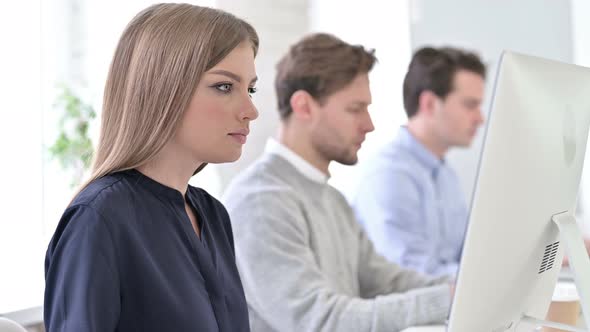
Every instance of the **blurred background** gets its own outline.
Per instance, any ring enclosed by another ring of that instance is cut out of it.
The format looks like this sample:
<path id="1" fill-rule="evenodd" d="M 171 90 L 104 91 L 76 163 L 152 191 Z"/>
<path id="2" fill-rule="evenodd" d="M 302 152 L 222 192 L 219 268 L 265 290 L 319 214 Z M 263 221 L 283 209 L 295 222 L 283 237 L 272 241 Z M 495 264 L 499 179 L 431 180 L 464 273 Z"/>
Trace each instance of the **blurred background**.
<path id="1" fill-rule="evenodd" d="M 3 4 L 0 12 L 0 314 L 13 318 L 35 331 L 41 331 L 45 249 L 62 213 L 87 170 L 88 160 L 79 156 L 89 156 L 97 140 L 103 88 L 112 54 L 123 28 L 138 11 L 158 1 L 146 0 L 38 0 L 34 1 L 22 0 Z M 376 128 L 368 137 L 359 154 L 361 160 L 394 135 L 406 119 L 402 103 L 402 81 L 413 50 L 424 45 L 465 47 L 479 53 L 488 66 L 487 97 L 483 112 L 488 112 L 495 72 L 502 50 L 506 49 L 590 67 L 590 2 L 586 0 L 402 0 L 390 1 L 368 0 L 202 0 L 189 3 L 220 8 L 246 19 L 258 30 L 262 45 L 257 59 L 258 89 L 254 99 L 261 116 L 251 126 L 252 131 L 241 159 L 234 164 L 212 165 L 191 181 L 219 198 L 230 180 L 260 154 L 268 137 L 275 135 L 278 123 L 273 86 L 275 63 L 291 44 L 307 33 L 317 31 L 330 32 L 347 41 L 375 49 L 379 61 L 371 75 L 373 102 L 370 109 Z M 474 144 L 469 149 L 453 150 L 448 159 L 458 172 L 468 202 L 472 194 L 484 130 L 480 130 Z M 346 194 L 357 180 L 355 168 L 333 164 L 331 183 Z M 589 233 L 590 223 L 585 221 L 584 211 L 590 211 L 590 170 L 582 181 L 578 215 Z"/>

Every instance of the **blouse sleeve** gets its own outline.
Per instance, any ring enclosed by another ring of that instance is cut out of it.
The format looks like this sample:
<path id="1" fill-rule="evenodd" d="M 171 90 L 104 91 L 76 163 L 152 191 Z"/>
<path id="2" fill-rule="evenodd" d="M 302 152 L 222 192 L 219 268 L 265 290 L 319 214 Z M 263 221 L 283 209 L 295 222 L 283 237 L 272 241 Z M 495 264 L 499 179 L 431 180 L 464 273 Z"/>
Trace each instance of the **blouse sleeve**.
<path id="1" fill-rule="evenodd" d="M 44 318 L 47 332 L 97 331 L 104 332 L 115 331 L 119 317 L 121 300 L 120 296 L 119 273 L 116 261 L 116 249 L 113 244 L 113 239 L 105 222 L 99 213 L 90 206 L 78 205 L 67 209 L 62 218 L 47 251 L 45 266 L 46 286 L 44 304 Z"/>

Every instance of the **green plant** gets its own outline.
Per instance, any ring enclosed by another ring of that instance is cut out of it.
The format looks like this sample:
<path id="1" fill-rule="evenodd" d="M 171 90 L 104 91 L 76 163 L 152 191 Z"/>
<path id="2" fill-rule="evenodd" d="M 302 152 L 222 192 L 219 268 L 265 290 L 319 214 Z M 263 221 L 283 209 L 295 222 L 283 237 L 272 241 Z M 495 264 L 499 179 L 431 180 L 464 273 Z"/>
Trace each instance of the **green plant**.
<path id="1" fill-rule="evenodd" d="M 81 181 L 85 170 L 89 168 L 91 163 L 93 152 L 93 145 L 88 133 L 91 121 L 96 117 L 96 113 L 91 105 L 84 102 L 67 86 L 61 86 L 59 93 L 53 108 L 62 112 L 58 126 L 58 134 L 56 139 L 48 149 L 48 151 L 52 159 L 57 159 L 64 170 L 73 170 L 73 180 L 70 184 L 72 187 L 78 185 Z"/>

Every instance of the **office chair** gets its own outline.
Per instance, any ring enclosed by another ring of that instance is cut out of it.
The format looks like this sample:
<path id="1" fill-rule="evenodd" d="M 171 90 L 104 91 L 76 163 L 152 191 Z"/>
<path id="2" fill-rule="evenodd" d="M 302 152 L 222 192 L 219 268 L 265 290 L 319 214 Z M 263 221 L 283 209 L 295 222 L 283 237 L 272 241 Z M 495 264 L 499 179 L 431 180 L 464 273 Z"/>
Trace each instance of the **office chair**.
<path id="1" fill-rule="evenodd" d="M 0 332 L 27 332 L 26 329 L 17 323 L 11 320 L 6 318 L 0 317 Z"/>

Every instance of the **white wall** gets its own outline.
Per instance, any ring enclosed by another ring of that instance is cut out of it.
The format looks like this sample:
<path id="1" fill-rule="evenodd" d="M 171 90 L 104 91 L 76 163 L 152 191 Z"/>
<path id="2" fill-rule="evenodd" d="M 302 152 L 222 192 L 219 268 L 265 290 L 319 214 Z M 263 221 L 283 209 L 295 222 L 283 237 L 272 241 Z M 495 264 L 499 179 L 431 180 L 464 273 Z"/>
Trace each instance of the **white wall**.
<path id="1" fill-rule="evenodd" d="M 230 12 L 246 20 L 255 27 L 260 39 L 260 48 L 256 60 L 256 66 L 259 79 L 256 85 L 258 90 L 253 99 L 260 115 L 251 125 L 251 132 L 240 159 L 234 163 L 211 166 L 219 171 L 221 182 L 222 191 L 235 175 L 254 161 L 263 151 L 268 137 L 275 136 L 279 125 L 279 119 L 274 88 L 275 65 L 278 61 L 287 51 L 289 46 L 301 38 L 309 29 L 308 0 L 217 0 L 217 7 Z"/>
<path id="2" fill-rule="evenodd" d="M 502 0 L 483 0 L 479 1 L 467 0 L 412 0 L 410 9 L 411 13 L 411 45 L 413 50 L 425 45 L 448 45 L 468 48 L 476 51 L 481 55 L 488 66 L 488 82 L 486 92 L 486 100 L 483 107 L 486 115 L 489 109 L 489 99 L 496 72 L 496 65 L 502 51 L 506 49 L 572 63 L 573 57 L 571 10 L 570 1 L 540 0 L 522 0 L 518 1 Z M 483 126 L 470 149 L 455 149 L 449 153 L 448 161 L 457 170 L 465 193 L 469 200 L 472 195 L 484 130 Z"/>
<path id="3" fill-rule="evenodd" d="M 39 249 L 42 242 L 42 170 L 43 166 L 42 151 L 42 132 L 41 91 L 41 2 L 22 1 L 12 3 L 0 10 L 0 43 L 2 47 L 0 54 L 0 150 L 2 154 L 0 165 L 0 313 L 35 305 L 41 302 L 43 295 L 43 257 Z"/>
<path id="4" fill-rule="evenodd" d="M 283 0 L 217 0 L 218 7 L 239 15 L 254 25 L 261 37 L 261 49 L 256 61 L 260 79 L 257 85 L 259 89 L 254 99 L 261 115 L 252 125 L 252 134 L 239 161 L 235 163 L 215 166 L 221 176 L 222 190 L 240 170 L 246 167 L 262 153 L 267 137 L 275 136 L 279 123 L 274 87 L 275 65 L 279 58 L 287 52 L 289 46 L 309 32 L 326 32 L 334 34 L 348 42 L 362 44 L 368 48 L 375 48 L 379 62 L 374 69 L 371 78 L 371 86 L 373 94 L 373 104 L 370 109 L 374 122 L 377 123 L 375 132 L 369 135 L 359 154 L 361 158 L 369 154 L 385 140 L 389 138 L 405 120 L 401 98 L 401 87 L 406 67 L 410 57 L 409 40 L 408 8 L 407 1 L 386 2 L 375 0 L 365 1 L 361 7 L 357 1 L 347 0 L 319 0 L 311 1 Z M 344 191 L 350 190 L 355 178 L 355 168 L 333 163 L 330 169 L 332 176 L 330 183 Z"/>
<path id="5" fill-rule="evenodd" d="M 235 163 L 214 166 L 221 176 L 222 191 L 232 178 L 262 153 L 267 138 L 276 134 L 279 123 L 274 87 L 275 65 L 279 58 L 287 52 L 289 46 L 309 32 L 325 32 L 332 33 L 348 42 L 362 44 L 368 48 L 375 48 L 379 62 L 375 67 L 371 76 L 371 85 L 373 96 L 373 104 L 370 111 L 376 126 L 376 131 L 369 135 L 359 154 L 360 159 L 372 152 L 386 140 L 390 139 L 405 120 L 405 115 L 402 105 L 402 81 L 410 56 L 408 5 L 407 1 L 388 2 L 376 0 L 367 0 L 360 7 L 358 1 L 346 0 L 317 0 L 313 1 L 283 0 L 217 0 L 217 6 L 243 17 L 255 26 L 261 38 L 261 49 L 256 61 L 258 74 L 260 79 L 257 85 L 259 89 L 254 99 L 261 115 L 252 125 L 252 133 L 239 161 Z M 345 192 L 351 189 L 356 178 L 354 168 L 333 163 L 330 168 L 332 185 Z"/>

